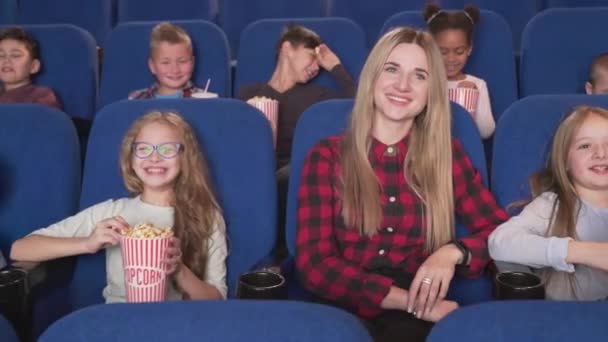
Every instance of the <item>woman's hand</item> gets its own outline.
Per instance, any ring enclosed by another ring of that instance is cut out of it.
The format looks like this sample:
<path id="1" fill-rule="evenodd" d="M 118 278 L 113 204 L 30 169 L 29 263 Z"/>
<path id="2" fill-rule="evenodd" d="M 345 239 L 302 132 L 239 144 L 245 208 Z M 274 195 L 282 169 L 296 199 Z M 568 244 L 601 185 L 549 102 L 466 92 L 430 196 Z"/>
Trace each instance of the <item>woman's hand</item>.
<path id="1" fill-rule="evenodd" d="M 446 315 L 459 308 L 459 306 L 457 302 L 446 300 L 442 300 L 436 304 L 434 308 L 432 308 L 424 317 L 423 315 L 421 319 L 432 322 L 437 322 L 445 317 Z"/>
<path id="2" fill-rule="evenodd" d="M 409 289 L 408 312 L 416 312 L 416 317 L 421 318 L 427 316 L 434 310 L 436 304 L 442 302 L 448 292 L 449 286 L 455 271 L 455 265 L 459 263 L 464 257 L 459 249 L 454 244 L 448 244 L 443 246 L 430 255 L 419 268 Z"/>
<path id="3" fill-rule="evenodd" d="M 129 225 L 121 216 L 115 216 L 101 221 L 97 223 L 94 230 L 85 240 L 85 248 L 87 252 L 92 254 L 95 253 L 101 249 L 110 246 L 114 246 L 118 244 L 120 240 L 119 230 L 128 229 Z"/>
<path id="4" fill-rule="evenodd" d="M 339 58 L 337 56 L 326 44 L 321 44 L 315 48 L 315 51 L 318 63 L 324 70 L 330 71 L 337 65 L 341 63 Z"/>
<path id="5" fill-rule="evenodd" d="M 163 258 L 163 263 L 165 266 L 166 274 L 170 275 L 176 272 L 180 267 L 182 263 L 181 241 L 176 236 L 171 237 L 166 250 L 166 255 L 164 260 Z"/>

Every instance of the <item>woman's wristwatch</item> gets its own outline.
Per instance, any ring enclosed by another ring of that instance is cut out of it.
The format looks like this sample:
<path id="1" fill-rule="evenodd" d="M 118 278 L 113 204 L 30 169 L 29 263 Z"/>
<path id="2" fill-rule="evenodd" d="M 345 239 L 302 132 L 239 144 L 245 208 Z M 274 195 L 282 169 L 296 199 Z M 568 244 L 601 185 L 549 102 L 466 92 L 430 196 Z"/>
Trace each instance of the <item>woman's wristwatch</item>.
<path id="1" fill-rule="evenodd" d="M 457 265 L 468 265 L 470 262 L 471 255 L 470 251 L 466 245 L 459 240 L 455 239 L 450 242 L 450 243 L 454 244 L 461 252 L 463 255 L 462 261 Z"/>

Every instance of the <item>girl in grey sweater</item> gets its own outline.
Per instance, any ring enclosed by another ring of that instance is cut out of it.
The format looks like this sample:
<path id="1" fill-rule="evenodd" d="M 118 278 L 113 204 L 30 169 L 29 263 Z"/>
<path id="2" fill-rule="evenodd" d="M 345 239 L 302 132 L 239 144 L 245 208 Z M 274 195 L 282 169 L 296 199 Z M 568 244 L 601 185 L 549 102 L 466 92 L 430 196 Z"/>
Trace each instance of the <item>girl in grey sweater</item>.
<path id="1" fill-rule="evenodd" d="M 532 177 L 530 182 L 534 198 L 521 213 L 498 227 L 489 237 L 489 253 L 495 260 L 522 264 L 532 267 L 545 281 L 547 298 L 559 300 L 598 300 L 608 298 L 608 111 L 600 108 L 581 106 L 568 115 L 557 129 L 547 167 Z"/>

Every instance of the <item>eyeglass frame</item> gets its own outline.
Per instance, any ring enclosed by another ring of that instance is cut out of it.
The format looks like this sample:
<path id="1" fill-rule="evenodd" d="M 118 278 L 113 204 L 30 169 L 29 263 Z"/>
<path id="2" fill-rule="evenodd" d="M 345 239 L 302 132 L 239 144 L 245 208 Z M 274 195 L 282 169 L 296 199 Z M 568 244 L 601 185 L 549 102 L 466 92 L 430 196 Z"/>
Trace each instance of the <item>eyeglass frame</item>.
<path id="1" fill-rule="evenodd" d="M 184 145 L 180 143 L 174 142 L 167 142 L 156 145 L 150 143 L 142 142 L 132 142 L 131 149 L 134 156 L 139 159 L 148 159 L 156 152 L 161 158 L 166 159 L 172 159 L 178 156 L 181 151 L 183 151 Z M 160 152 L 159 148 L 165 145 L 172 145 L 178 149 L 175 155 L 169 157 L 165 156 Z M 137 155 L 136 148 L 139 145 L 145 145 L 151 147 L 152 151 L 145 157 L 141 157 Z"/>

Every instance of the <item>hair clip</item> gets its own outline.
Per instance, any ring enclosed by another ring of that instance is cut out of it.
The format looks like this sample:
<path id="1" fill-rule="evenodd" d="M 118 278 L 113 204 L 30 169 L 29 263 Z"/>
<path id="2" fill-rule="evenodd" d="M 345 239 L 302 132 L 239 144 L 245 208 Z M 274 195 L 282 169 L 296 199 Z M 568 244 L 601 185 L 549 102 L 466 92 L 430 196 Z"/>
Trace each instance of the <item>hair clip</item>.
<path id="1" fill-rule="evenodd" d="M 427 25 L 431 23 L 439 14 L 444 13 L 444 11 L 443 10 L 439 10 L 439 11 L 435 13 L 426 21 Z"/>
<path id="2" fill-rule="evenodd" d="M 473 19 L 467 11 L 463 11 L 464 15 L 468 18 L 473 25 L 475 25 L 475 23 Z"/>

